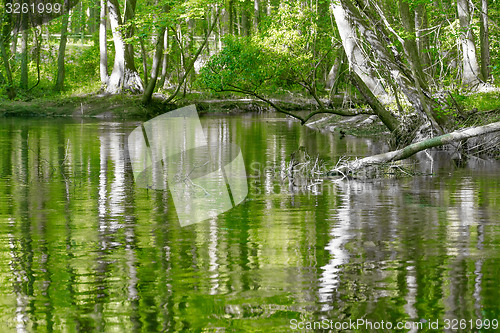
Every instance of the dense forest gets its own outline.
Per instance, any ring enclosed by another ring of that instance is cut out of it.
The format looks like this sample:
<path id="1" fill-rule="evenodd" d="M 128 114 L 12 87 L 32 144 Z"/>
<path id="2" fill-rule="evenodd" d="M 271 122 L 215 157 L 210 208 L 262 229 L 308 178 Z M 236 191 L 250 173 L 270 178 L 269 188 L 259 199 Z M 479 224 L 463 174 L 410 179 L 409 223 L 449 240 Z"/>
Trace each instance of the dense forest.
<path id="1" fill-rule="evenodd" d="M 1 52 L 3 65 L 1 70 L 2 98 L 21 101 L 43 98 L 59 99 L 72 94 L 95 93 L 140 95 L 143 104 L 149 104 L 156 91 L 165 103 L 174 102 L 190 94 L 206 99 L 245 96 L 264 101 L 278 111 L 292 115 L 304 123 L 319 112 L 347 116 L 365 113 L 377 115 L 399 143 L 405 143 L 455 130 L 460 120 L 468 117 L 470 112 L 496 110 L 498 93 L 494 85 L 500 73 L 500 29 L 496 22 L 500 14 L 500 3 L 496 0 L 405 0 L 395 1 L 377 0 L 301 1 L 267 0 L 185 1 L 85 0 L 49 4 L 35 2 L 30 6 L 17 2 L 5 2 L 2 20 Z M 290 99 L 295 96 L 312 100 L 316 109 L 306 117 L 297 116 L 282 108 L 276 98 Z M 359 106 L 361 100 L 371 108 Z"/>

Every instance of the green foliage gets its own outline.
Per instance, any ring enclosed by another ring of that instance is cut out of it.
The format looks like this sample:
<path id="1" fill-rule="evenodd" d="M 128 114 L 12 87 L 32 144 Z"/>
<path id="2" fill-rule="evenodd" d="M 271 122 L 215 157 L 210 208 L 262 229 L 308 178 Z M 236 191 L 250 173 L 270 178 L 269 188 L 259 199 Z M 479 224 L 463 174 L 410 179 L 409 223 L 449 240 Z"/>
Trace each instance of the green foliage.
<path id="1" fill-rule="evenodd" d="M 493 91 L 491 92 L 479 93 L 467 95 L 462 95 L 454 94 L 454 98 L 462 105 L 465 110 L 469 110 L 476 109 L 480 111 L 500 110 L 500 91 Z"/>
<path id="2" fill-rule="evenodd" d="M 224 41 L 225 46 L 222 51 L 210 58 L 207 64 L 202 68 L 198 82 L 199 86 L 220 92 L 223 91 L 234 91 L 250 93 L 254 93 L 261 92 L 264 88 L 264 83 L 275 80 L 280 74 L 281 69 L 279 59 L 275 58 L 272 53 L 261 47 L 250 38 L 246 37 L 239 38 L 233 37 L 227 37 Z"/>
<path id="3" fill-rule="evenodd" d="M 281 3 L 272 17 L 268 17 L 263 23 L 259 34 L 252 37 L 229 37 L 224 40 L 224 48 L 220 53 L 213 56 L 201 71 L 201 75 L 198 81 L 199 86 L 216 91 L 225 91 L 230 90 L 253 94 L 257 93 L 274 92 L 281 89 L 293 89 L 296 85 L 315 87 L 318 66 L 324 61 L 331 48 L 331 27 L 322 22 L 316 7 L 308 8 L 299 3 L 286 1 Z"/>
<path id="4" fill-rule="evenodd" d="M 325 20 L 324 16 L 320 15 L 318 11 L 318 7 L 305 7 L 301 3 L 294 1 L 284 1 L 279 7 L 276 13 L 271 17 L 267 21 L 258 37 L 261 45 L 285 60 L 288 71 L 286 71 L 287 76 L 287 80 L 296 82 L 301 81 L 305 81 L 314 84 L 317 66 L 320 63 L 325 60 L 325 56 L 329 53 L 332 47 L 331 42 L 332 30 L 330 25 Z"/>

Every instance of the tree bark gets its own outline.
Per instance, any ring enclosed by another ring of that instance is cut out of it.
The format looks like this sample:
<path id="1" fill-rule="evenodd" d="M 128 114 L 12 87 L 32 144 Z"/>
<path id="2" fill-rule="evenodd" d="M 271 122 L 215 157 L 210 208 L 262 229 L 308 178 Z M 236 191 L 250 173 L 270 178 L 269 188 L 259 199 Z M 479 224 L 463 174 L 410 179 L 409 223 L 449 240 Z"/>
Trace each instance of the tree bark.
<path id="1" fill-rule="evenodd" d="M 155 55 L 153 59 L 153 63 L 151 71 L 151 78 L 145 89 L 142 100 L 143 104 L 148 104 L 151 102 L 152 94 L 153 94 L 158 76 L 159 70 L 163 56 L 164 44 L 164 36 L 166 33 L 166 28 L 162 27 L 158 36 L 158 41 L 155 52 Z"/>
<path id="2" fill-rule="evenodd" d="M 10 68 L 9 59 L 5 45 L 2 37 L 0 41 L 0 49 L 4 66 L 6 72 L 7 80 L 8 85 L 6 89 L 8 98 L 11 99 L 15 98 L 16 94 L 13 85 L 12 73 Z"/>
<path id="3" fill-rule="evenodd" d="M 144 42 L 144 38 L 142 37 L 139 38 L 140 43 L 142 60 L 143 69 L 143 73 L 144 79 L 143 81 L 146 86 L 148 85 L 148 74 L 147 55 L 146 48 Z"/>
<path id="4" fill-rule="evenodd" d="M 28 89 L 28 18 L 27 14 L 22 14 L 21 16 L 22 24 L 21 22 L 22 27 L 21 40 L 21 66 L 20 87 L 22 89 Z"/>
<path id="5" fill-rule="evenodd" d="M 390 25 L 383 12 L 376 8 L 373 10 L 365 6 L 359 4 L 355 5 L 351 0 L 341 0 L 340 2 L 353 23 L 364 38 L 366 43 L 370 45 L 371 51 L 377 63 L 377 69 L 386 80 L 392 80 L 395 84 L 403 93 L 415 109 L 415 113 L 424 125 L 421 129 L 423 130 L 426 124 L 430 124 L 435 130 L 440 131 L 440 127 L 436 123 L 432 116 L 430 110 L 434 109 L 430 93 L 418 85 L 420 80 L 415 80 L 417 76 L 414 65 L 410 70 L 403 61 L 398 51 L 391 43 L 386 30 L 388 30 L 397 37 L 403 45 L 405 42 Z M 413 140 L 412 136 L 417 135 L 416 128 L 408 128 L 408 134 L 412 134 L 405 139 Z"/>
<path id="6" fill-rule="evenodd" d="M 254 0 L 254 11 L 253 22 L 253 26 L 254 32 L 258 32 L 258 28 L 260 21 L 260 0 Z"/>
<path id="7" fill-rule="evenodd" d="M 403 26 L 406 31 L 407 35 L 404 39 L 404 48 L 413 71 L 416 76 L 414 79 L 419 81 L 418 83 L 422 89 L 426 89 L 427 85 L 422 68 L 421 62 L 416 41 L 415 22 L 415 17 L 411 11 L 410 13 L 409 3 L 404 0 L 399 0 L 400 9 L 400 13 Z"/>
<path id="8" fill-rule="evenodd" d="M 241 19 L 241 31 L 240 35 L 247 36 L 249 35 L 251 25 L 250 18 L 250 14 L 249 14 L 246 1 L 242 3 L 240 3 Z"/>
<path id="9" fill-rule="evenodd" d="M 99 39 L 100 61 L 100 79 L 103 86 L 107 85 L 109 78 L 107 66 L 108 66 L 107 49 L 107 11 L 106 0 L 100 0 L 100 14 L 99 35 Z"/>
<path id="10" fill-rule="evenodd" d="M 428 16 L 427 9 L 425 4 L 418 4 L 416 10 L 416 19 L 415 17 L 416 25 L 416 35 L 417 41 L 418 51 L 421 56 L 421 63 L 423 70 L 427 69 L 428 70 L 427 74 L 432 77 L 433 70 L 431 66 L 431 59 L 429 51 L 430 46 L 429 43 L 429 39 L 427 30 L 428 26 Z"/>
<path id="11" fill-rule="evenodd" d="M 388 94 L 384 89 L 379 79 L 374 74 L 368 63 L 368 60 L 358 45 L 359 41 L 354 28 L 348 18 L 349 16 L 346 11 L 340 3 L 332 4 L 332 8 L 336 23 L 349 64 L 350 68 L 357 74 L 374 95 L 379 95 L 384 96 Z"/>
<path id="12" fill-rule="evenodd" d="M 17 52 L 17 51 L 18 34 L 14 33 L 12 37 L 12 41 L 10 46 L 11 52 L 11 54 L 16 54 Z"/>
<path id="13" fill-rule="evenodd" d="M 351 75 L 351 81 L 361 94 L 376 114 L 388 129 L 393 132 L 398 128 L 399 124 L 398 120 L 393 116 L 391 112 L 386 109 L 374 95 L 371 90 L 366 85 L 362 79 L 357 75 L 354 71 Z"/>
<path id="14" fill-rule="evenodd" d="M 430 148 L 437 147 L 478 136 L 500 131 L 500 121 L 483 126 L 477 127 L 473 127 L 456 131 L 406 146 L 405 148 L 356 160 L 338 167 L 331 172 L 332 174 L 339 173 L 343 174 L 355 171 L 367 167 L 405 159 L 419 152 Z"/>
<path id="15" fill-rule="evenodd" d="M 457 0 L 457 9 L 461 31 L 460 34 L 461 49 L 462 65 L 462 84 L 465 86 L 473 86 L 480 83 L 479 77 L 480 73 L 480 69 L 478 65 L 474 40 L 471 25 L 471 18 L 469 0 Z"/>
<path id="16" fill-rule="evenodd" d="M 423 71 L 416 41 L 415 22 L 415 17 L 411 11 L 410 13 L 409 3 L 404 0 L 399 0 L 401 19 L 407 35 L 403 40 L 404 41 L 403 45 L 409 61 L 411 68 L 415 85 L 417 91 L 421 106 L 432 126 L 439 134 L 444 133 L 431 112 L 429 102 L 422 91 L 428 89 Z"/>
<path id="17" fill-rule="evenodd" d="M 234 0 L 229 0 L 228 5 L 228 31 L 229 35 L 234 35 Z"/>
<path id="18" fill-rule="evenodd" d="M 125 91 L 129 91 L 133 93 L 142 93 L 144 89 L 143 87 L 143 83 L 135 67 L 134 62 L 133 52 L 132 48 L 126 45 L 124 41 L 123 34 L 120 28 L 122 24 L 118 1 L 116 0 L 108 0 L 108 7 L 110 23 L 113 35 L 115 54 L 115 59 L 113 69 L 108 81 L 106 91 L 113 94 Z M 127 1 L 126 13 L 125 17 L 131 17 L 131 13 L 132 9 L 129 1 Z"/>
<path id="19" fill-rule="evenodd" d="M 16 92 L 15 92 L 13 80 L 11 68 L 9 60 L 8 49 L 5 44 L 7 42 L 11 32 L 11 28 L 12 24 L 11 19 L 12 17 L 8 14 L 4 12 L 1 22 L 2 27 L 0 37 L 0 50 L 7 78 L 7 85 L 6 89 L 7 95 L 9 99 L 14 99 L 16 96 Z"/>
<path id="20" fill-rule="evenodd" d="M 65 53 L 67 41 L 67 37 L 69 18 L 69 13 L 64 15 L 63 15 L 61 28 L 61 32 L 60 43 L 58 53 L 58 65 L 56 81 L 54 88 L 55 91 L 62 91 L 64 87 L 65 71 Z"/>
<path id="21" fill-rule="evenodd" d="M 166 29 L 164 35 L 163 45 L 164 47 L 162 60 L 160 82 L 159 80 L 158 85 L 161 89 L 165 86 L 167 74 L 169 59 L 169 50 L 168 52 L 169 44 L 169 29 Z"/>
<path id="22" fill-rule="evenodd" d="M 489 36 L 488 19 L 488 0 L 481 0 L 480 26 L 480 35 L 481 57 L 481 73 L 483 78 L 485 82 L 490 80 L 491 71 L 490 68 L 491 63 L 490 56 Z"/>

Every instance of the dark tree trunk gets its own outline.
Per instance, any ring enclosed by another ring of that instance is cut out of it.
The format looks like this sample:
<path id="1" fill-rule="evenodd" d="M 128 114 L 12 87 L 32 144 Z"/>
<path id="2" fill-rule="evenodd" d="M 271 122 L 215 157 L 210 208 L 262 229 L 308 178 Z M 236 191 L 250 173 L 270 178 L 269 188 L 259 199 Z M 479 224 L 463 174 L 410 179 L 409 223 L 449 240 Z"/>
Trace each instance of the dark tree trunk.
<path id="1" fill-rule="evenodd" d="M 361 94 L 379 118 L 390 131 L 393 132 L 398 128 L 399 124 L 398 120 L 393 116 L 391 112 L 384 107 L 372 92 L 366 85 L 362 79 L 353 71 L 351 74 L 351 81 Z"/>
<path id="2" fill-rule="evenodd" d="M 21 67 L 20 88 L 23 89 L 28 89 L 28 17 L 25 13 L 21 17 L 22 22 L 21 23 L 22 30 L 21 37 Z"/>
<path id="3" fill-rule="evenodd" d="M 146 87 L 148 84 L 148 73 L 147 58 L 147 54 L 144 42 L 144 38 L 142 37 L 140 37 L 139 42 L 140 40 L 141 53 L 142 59 L 143 73 L 144 79 L 143 81 Z"/>
<path id="4" fill-rule="evenodd" d="M 18 35 L 16 32 L 12 37 L 12 41 L 10 46 L 11 50 L 12 55 L 13 54 L 17 53 L 17 47 Z"/>
<path id="5" fill-rule="evenodd" d="M 489 36 L 488 21 L 488 0 L 481 0 L 480 26 L 480 35 L 481 57 L 481 71 L 484 81 L 489 81 L 491 73 L 491 69 L 490 68 L 491 64 L 490 55 Z"/>
<path id="6" fill-rule="evenodd" d="M 413 71 L 416 76 L 414 79 L 417 80 L 419 84 L 422 89 L 427 89 L 427 84 L 423 74 L 421 62 L 415 37 L 415 19 L 413 11 L 410 13 L 409 3 L 404 0 L 400 0 L 400 13 L 403 25 L 407 33 L 407 36 L 404 40 L 404 48 Z"/>
<path id="7" fill-rule="evenodd" d="M 229 14 L 228 23 L 228 29 L 229 35 L 234 35 L 234 0 L 229 0 L 228 7 L 228 16 Z"/>
<path id="8" fill-rule="evenodd" d="M 9 62 L 9 59 L 5 45 L 3 36 L 1 36 L 0 39 L 0 49 L 3 62 L 7 78 L 7 81 L 8 85 L 6 89 L 8 98 L 11 99 L 15 98 L 16 95 L 13 84 L 12 74 Z"/>
<path id="9" fill-rule="evenodd" d="M 246 2 L 240 3 L 241 17 L 241 32 L 240 34 L 244 36 L 248 36 L 249 35 L 251 23 L 250 22 L 250 17 L 247 6 L 247 1 L 250 1 L 248 0 L 244 1 Z"/>
<path id="10" fill-rule="evenodd" d="M 430 71 L 428 72 L 429 76 L 432 76 L 432 71 L 431 60 L 429 50 L 430 46 L 427 28 L 428 28 L 428 17 L 427 10 L 425 4 L 418 4 L 416 10 L 416 18 L 415 20 L 417 25 L 416 28 L 417 45 L 418 49 L 421 59 L 421 63 L 423 70 Z"/>
<path id="11" fill-rule="evenodd" d="M 61 27 L 61 35 L 59 48 L 58 53 L 58 65 L 56 81 L 54 88 L 54 90 L 58 91 L 62 91 L 64 87 L 65 71 L 65 53 L 67 41 L 67 35 L 69 18 L 69 14 L 65 14 L 67 15 L 63 15 L 63 19 Z"/>
<path id="12" fill-rule="evenodd" d="M 7 95 L 9 99 L 14 99 L 16 96 L 16 92 L 15 92 L 13 80 L 11 68 L 9 60 L 8 49 L 6 46 L 6 44 L 11 33 L 11 26 L 12 24 L 11 20 L 12 16 L 5 13 L 2 20 L 3 26 L 0 32 L 0 50 L 7 78 L 7 85 L 6 89 Z"/>
<path id="13" fill-rule="evenodd" d="M 158 42 L 156 48 L 151 71 L 151 79 L 147 85 L 143 96 L 142 101 L 145 105 L 146 104 L 150 103 L 153 93 L 155 89 L 156 83 L 158 76 L 159 70 L 161 66 L 161 61 L 163 57 L 164 43 L 164 36 L 167 32 L 164 26 L 160 31 L 158 38 Z"/>

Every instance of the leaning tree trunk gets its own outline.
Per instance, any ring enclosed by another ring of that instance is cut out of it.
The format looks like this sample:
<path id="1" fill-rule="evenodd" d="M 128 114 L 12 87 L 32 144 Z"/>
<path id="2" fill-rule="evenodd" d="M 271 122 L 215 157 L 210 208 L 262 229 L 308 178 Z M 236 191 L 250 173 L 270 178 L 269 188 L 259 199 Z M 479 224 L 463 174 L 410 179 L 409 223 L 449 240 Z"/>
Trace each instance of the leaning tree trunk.
<path id="1" fill-rule="evenodd" d="M 144 41 L 144 37 L 143 39 L 142 35 L 139 39 L 141 51 L 142 60 L 143 72 L 144 79 L 143 81 L 146 87 L 148 84 L 148 60 L 147 53 Z"/>
<path id="2" fill-rule="evenodd" d="M 351 81 L 363 97 L 373 110 L 378 117 L 391 132 L 395 132 L 399 126 L 399 122 L 390 111 L 385 108 L 379 100 L 368 87 L 364 82 L 357 74 L 356 72 L 351 72 Z"/>
<path id="3" fill-rule="evenodd" d="M 411 69 L 415 87 L 424 113 L 434 129 L 440 134 L 444 134 L 431 111 L 429 104 L 429 102 L 422 91 L 427 90 L 427 82 L 423 71 L 420 57 L 416 41 L 415 24 L 416 18 L 414 14 L 410 9 L 409 3 L 404 0 L 399 0 L 399 6 L 402 23 L 407 35 L 403 40 L 403 46 L 409 62 Z"/>
<path id="4" fill-rule="evenodd" d="M 411 114 L 417 117 L 407 117 L 403 119 L 399 116 L 400 127 L 397 137 L 406 141 L 413 141 L 432 136 L 432 130 L 441 131 L 429 111 L 436 109 L 435 102 L 431 99 L 431 95 L 425 88 L 420 86 L 414 62 L 410 62 L 410 69 L 404 62 L 397 50 L 391 43 L 387 30 L 397 37 L 401 43 L 405 44 L 404 40 L 393 30 L 383 12 L 361 5 L 350 0 L 340 0 L 341 5 L 352 23 L 357 29 L 369 47 L 369 51 L 375 60 L 378 72 L 390 84 L 394 86 L 396 95 L 397 90 L 401 91 L 412 105 L 415 110 Z M 352 38 L 358 38 L 356 44 L 361 44 L 361 39 L 354 34 Z M 401 116 L 408 116 L 408 113 Z"/>
<path id="5" fill-rule="evenodd" d="M 64 15 L 63 14 L 63 19 L 61 27 L 61 32 L 60 43 L 58 53 L 58 65 L 56 81 L 54 88 L 55 91 L 62 91 L 64 86 L 65 72 L 65 53 L 67 41 L 67 36 L 69 17 L 69 13 Z"/>
<path id="6" fill-rule="evenodd" d="M 341 4 L 337 3 L 338 4 L 332 4 L 332 9 L 345 52 L 347 56 L 350 68 L 359 76 L 374 95 L 379 95 L 384 96 L 388 94 L 384 89 L 379 79 L 375 75 L 369 64 L 368 58 L 363 53 L 359 46 L 358 47 L 359 40 L 353 25 L 348 19 L 349 16 Z"/>
<path id="7" fill-rule="evenodd" d="M 479 83 L 480 67 L 479 69 L 476 53 L 475 45 L 471 25 L 471 18 L 469 0 L 457 0 L 457 9 L 461 31 L 460 34 L 461 49 L 462 65 L 462 84 L 465 86 L 473 86 Z"/>
<path id="8" fill-rule="evenodd" d="M 403 26 L 407 33 L 403 41 L 404 49 L 413 71 L 415 76 L 414 79 L 417 80 L 421 88 L 426 89 L 427 85 L 424 75 L 421 61 L 417 45 L 416 38 L 415 23 L 416 19 L 413 11 L 410 11 L 409 3 L 405 0 L 400 0 L 399 5 L 400 13 Z"/>
<path id="9" fill-rule="evenodd" d="M 155 87 L 161 65 L 161 61 L 163 57 L 164 44 L 164 36 L 166 33 L 166 28 L 162 27 L 159 33 L 158 38 L 158 42 L 156 48 L 151 71 L 151 78 L 148 83 L 144 92 L 142 100 L 143 103 L 146 104 L 150 103 Z"/>
<path id="10" fill-rule="evenodd" d="M 142 81 L 135 67 L 133 53 L 131 53 L 131 48 L 125 44 L 121 28 L 122 22 L 118 2 L 117 0 L 108 0 L 108 7 L 110 23 L 113 36 L 115 51 L 115 59 L 113 69 L 108 81 L 106 92 L 114 94 L 123 92 L 124 91 L 129 91 L 133 93 L 142 93 L 144 89 Z"/>

